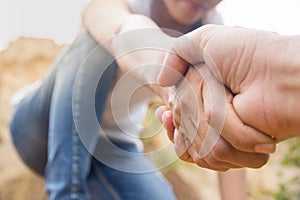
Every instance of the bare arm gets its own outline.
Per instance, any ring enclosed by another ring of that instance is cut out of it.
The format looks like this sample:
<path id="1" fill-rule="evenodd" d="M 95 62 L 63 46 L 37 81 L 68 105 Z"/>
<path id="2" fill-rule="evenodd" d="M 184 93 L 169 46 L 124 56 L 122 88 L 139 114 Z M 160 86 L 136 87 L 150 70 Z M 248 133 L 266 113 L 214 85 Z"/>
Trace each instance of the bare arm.
<path id="1" fill-rule="evenodd" d="M 155 82 L 164 58 L 165 52 L 168 48 L 170 37 L 160 30 L 156 23 L 151 19 L 142 15 L 132 14 L 129 9 L 125 0 L 94 0 L 85 10 L 83 18 L 84 24 L 95 39 L 107 49 L 111 53 L 116 57 L 118 64 L 122 71 L 127 72 L 133 70 L 131 74 L 138 80 L 146 84 L 165 101 L 167 101 L 167 89 L 150 84 Z"/>
<path id="2" fill-rule="evenodd" d="M 226 200 L 246 200 L 247 198 L 247 190 L 246 173 L 246 169 L 242 168 L 240 169 L 236 169 L 230 170 L 226 172 L 220 172 L 218 173 L 219 183 L 220 189 L 221 199 Z"/>
<path id="3" fill-rule="evenodd" d="M 89 31 L 96 40 L 100 43 L 104 42 L 105 40 L 110 39 L 114 35 L 119 33 L 122 26 L 125 22 L 131 15 L 130 11 L 125 0 L 93 0 L 87 7 L 83 15 L 83 20 L 84 24 Z"/>

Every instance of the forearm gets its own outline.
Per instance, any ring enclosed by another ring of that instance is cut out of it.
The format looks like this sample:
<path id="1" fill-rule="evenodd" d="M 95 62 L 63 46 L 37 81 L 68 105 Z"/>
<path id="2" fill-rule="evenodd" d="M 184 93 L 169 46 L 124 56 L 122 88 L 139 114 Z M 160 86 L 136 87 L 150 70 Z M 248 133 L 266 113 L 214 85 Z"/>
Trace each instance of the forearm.
<path id="1" fill-rule="evenodd" d="M 219 181 L 221 196 L 223 200 L 230 200 L 234 199 L 245 200 L 247 199 L 247 193 L 246 174 L 246 170 L 242 168 L 243 169 L 235 169 L 225 172 L 220 172 L 218 173 Z"/>
<path id="2" fill-rule="evenodd" d="M 147 17 L 139 15 L 131 15 L 122 26 L 118 35 L 112 39 L 110 50 L 117 60 L 119 66 L 122 71 L 131 73 L 137 80 L 146 85 L 166 102 L 167 100 L 167 88 L 164 88 L 156 84 L 157 77 L 163 64 L 166 52 L 169 50 L 172 38 L 163 32 L 152 20 Z"/>
<path id="3" fill-rule="evenodd" d="M 141 71 L 137 70 L 137 78 L 148 83 L 156 83 L 156 78 L 163 63 L 166 51 L 168 51 L 172 38 L 165 34 L 152 20 L 147 17 L 140 15 L 130 15 L 124 23 L 120 28 L 119 34 L 112 38 L 110 45 L 108 49 L 115 57 L 121 69 L 126 72 L 141 66 L 149 66 L 147 67 L 141 67 Z M 153 68 L 151 69 L 145 70 L 148 68 Z"/>
<path id="4" fill-rule="evenodd" d="M 165 100 L 166 94 L 166 89 L 152 84 L 156 82 L 156 79 L 163 62 L 165 53 L 170 43 L 171 38 L 162 31 L 159 28 L 156 23 L 146 16 L 131 14 L 126 4 L 122 4 L 120 0 L 114 0 L 112 2 L 106 2 L 111 6 L 104 5 L 105 0 L 95 0 L 87 8 L 84 14 L 84 24 L 95 39 L 109 51 L 115 58 L 121 70 L 126 73 L 130 71 L 132 76 L 147 86 Z M 105 13 L 108 8 L 111 8 L 110 13 Z M 104 11 L 103 6 L 108 7 Z"/>
<path id="5" fill-rule="evenodd" d="M 83 24 L 88 30 L 91 34 L 100 44 L 109 39 L 114 35 L 118 33 L 122 25 L 131 14 L 125 0 L 92 0 L 86 8 L 82 16 Z"/>

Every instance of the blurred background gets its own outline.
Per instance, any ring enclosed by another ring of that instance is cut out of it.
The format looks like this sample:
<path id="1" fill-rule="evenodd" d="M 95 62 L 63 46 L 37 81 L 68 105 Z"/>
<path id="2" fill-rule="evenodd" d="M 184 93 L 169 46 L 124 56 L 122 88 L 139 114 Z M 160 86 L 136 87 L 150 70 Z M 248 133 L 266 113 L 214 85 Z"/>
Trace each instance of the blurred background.
<path id="1" fill-rule="evenodd" d="M 19 36 L 24 36 L 44 38 L 50 38 L 59 44 L 66 43 L 70 43 L 74 38 L 80 25 L 80 18 L 84 5 L 89 1 L 86 0 L 12 0 L 0 0 L 0 49 L 6 48 L 9 42 L 16 40 Z M 226 25 L 233 26 L 240 26 L 270 30 L 283 34 L 295 34 L 300 33 L 300 28 L 299 24 L 300 14 L 299 10 L 300 4 L 300 0 L 223 0 L 217 8 L 223 16 Z"/>
<path id="2" fill-rule="evenodd" d="M 71 43 L 75 37 L 80 26 L 81 13 L 88 0 L 0 0 L 0 196 L 0 200 L 38 199 L 46 199 L 42 178 L 35 175 L 22 164 L 11 144 L 8 125 L 12 110 L 9 103 L 11 97 L 18 89 L 43 77 L 57 54 L 65 45 Z M 263 200 L 273 199 L 282 200 L 300 199 L 300 144 L 299 139 L 282 142 L 278 147 L 277 152 L 271 156 L 269 163 L 261 169 L 255 170 L 251 169 L 247 170 L 248 199 Z M 225 24 L 231 26 L 239 26 L 262 29 L 290 35 L 300 34 L 299 20 L 300 16 L 300 0 L 224 0 L 217 8 L 223 16 Z M 182 200 L 219 199 L 218 177 L 215 172 L 178 161 L 162 171 L 173 186 L 178 198 Z M 160 142 L 145 141 L 146 149 L 151 150 Z M 147 120 L 154 120 L 153 126 L 161 126 L 153 117 L 153 109 L 149 109 L 149 115 Z M 147 127 L 146 132 L 151 131 L 151 127 Z"/>

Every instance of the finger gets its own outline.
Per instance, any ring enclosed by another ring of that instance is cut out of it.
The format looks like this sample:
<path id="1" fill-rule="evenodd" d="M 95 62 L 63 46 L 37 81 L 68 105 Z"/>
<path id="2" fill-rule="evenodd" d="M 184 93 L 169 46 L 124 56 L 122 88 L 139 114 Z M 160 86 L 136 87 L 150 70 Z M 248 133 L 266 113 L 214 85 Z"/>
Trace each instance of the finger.
<path id="1" fill-rule="evenodd" d="M 223 161 L 237 166 L 244 167 L 255 168 L 259 168 L 266 164 L 269 158 L 269 154 L 258 153 L 254 153 L 246 152 L 238 150 L 231 146 L 231 144 L 221 137 L 220 141 L 219 139 L 218 141 L 214 147 L 211 152 L 212 158 L 219 161 Z"/>
<path id="2" fill-rule="evenodd" d="M 156 110 L 155 115 L 164 126 L 164 127 L 166 130 L 168 136 L 170 140 L 170 141 L 174 142 L 174 135 L 175 127 L 173 123 L 173 117 L 172 113 L 167 106 L 159 106 Z"/>
<path id="3" fill-rule="evenodd" d="M 200 28 L 199 30 L 193 31 L 174 40 L 172 47 L 173 52 L 167 54 L 164 61 L 163 67 L 158 77 L 158 83 L 163 86 L 172 86 L 176 84 L 182 77 L 188 69 L 190 65 L 195 65 L 198 63 L 204 62 L 203 55 L 203 48 L 200 47 L 201 37 L 201 33 Z"/>
<path id="4" fill-rule="evenodd" d="M 193 161 L 187 150 L 188 150 L 188 146 L 185 145 L 190 145 L 186 139 L 183 134 L 179 133 L 179 132 L 176 128 L 174 135 L 174 145 L 175 151 L 177 155 L 180 159 L 185 161 L 188 162 L 193 162 Z"/>
<path id="5" fill-rule="evenodd" d="M 221 135 L 234 147 L 240 150 L 249 152 L 264 153 L 273 153 L 276 148 L 276 143 L 272 138 L 256 129 L 251 127 L 247 125 L 242 121 L 240 119 L 234 110 L 231 102 L 227 102 L 225 107 L 226 111 L 224 126 Z M 209 121 L 213 118 L 218 118 L 220 113 L 212 111 L 207 111 L 207 117 Z M 260 148 L 256 148 L 259 144 Z"/>
<path id="6" fill-rule="evenodd" d="M 195 150 L 193 146 L 190 146 L 188 150 L 189 155 L 193 158 L 193 162 L 199 166 L 217 171 L 225 171 L 231 168 L 239 168 L 244 167 L 255 168 L 259 168 L 266 164 L 270 156 L 267 154 L 252 153 L 240 151 L 232 147 L 224 138 L 220 137 L 218 141 L 214 146 L 214 147 L 207 155 L 203 157 Z"/>
<path id="7" fill-rule="evenodd" d="M 182 155 L 180 159 L 187 160 L 191 156 L 196 163 L 200 166 L 211 169 L 221 171 L 225 171 L 229 168 L 236 168 L 245 166 L 255 168 L 259 167 L 266 163 L 268 159 L 268 156 L 261 154 L 253 154 L 240 151 L 232 147 L 226 140 L 222 139 L 224 144 L 218 144 L 220 136 L 220 134 L 216 133 L 212 127 L 210 127 L 205 118 L 200 114 L 199 124 L 194 121 L 194 111 L 189 109 L 192 107 L 196 107 L 192 101 L 187 101 L 179 97 L 180 107 L 175 107 L 175 113 L 182 115 L 178 120 L 180 120 L 179 132 L 182 134 L 178 136 L 180 139 L 175 139 L 175 149 L 178 155 Z M 198 101 L 197 107 L 199 108 L 196 112 L 203 113 L 203 104 L 206 105 L 202 101 L 202 92 L 204 99 L 209 99 L 209 94 L 201 91 L 196 94 L 200 95 L 197 97 Z M 184 86 L 184 80 L 181 85 L 184 89 L 183 91 L 187 92 L 189 88 Z M 191 144 L 189 145 L 183 143 L 187 140 Z M 191 97 L 191 95 L 183 95 L 183 97 Z M 217 157 L 223 153 L 224 157 Z M 237 161 L 234 155 L 237 154 Z M 181 102 L 189 102 L 187 104 Z M 182 138 L 183 135 L 186 138 Z M 228 152 L 222 152 L 227 150 Z M 189 71 L 187 75 L 188 76 L 190 71 Z M 222 151 L 217 150 L 222 149 Z"/>
<path id="8" fill-rule="evenodd" d="M 171 47 L 173 51 L 172 53 L 168 53 L 165 59 L 164 66 L 161 71 L 159 75 L 157 80 L 160 85 L 165 86 L 172 86 L 176 84 L 180 80 L 181 76 L 185 73 L 190 65 L 195 65 L 199 63 L 207 63 L 215 76 L 220 80 L 223 80 L 219 72 L 220 69 L 214 68 L 214 62 L 208 54 L 207 45 L 211 39 L 216 28 L 220 28 L 222 26 L 212 25 L 205 25 L 180 37 L 175 39 Z M 219 64 L 217 67 L 221 67 Z M 212 47 L 216 48 L 215 46 Z"/>
<path id="9" fill-rule="evenodd" d="M 240 168 L 240 165 L 237 165 L 229 163 L 225 161 L 222 161 L 215 159 L 211 153 L 209 153 L 204 157 L 200 156 L 200 155 L 197 151 L 192 145 L 188 150 L 188 152 L 192 158 L 194 163 L 201 167 L 217 171 L 226 171 L 231 168 Z"/>
<path id="10" fill-rule="evenodd" d="M 245 124 L 239 117 L 236 113 L 233 107 L 232 102 L 232 94 L 228 90 L 224 90 L 224 86 L 220 84 L 217 80 L 215 80 L 209 72 L 205 72 L 206 74 L 206 85 L 203 89 L 203 97 L 204 107 L 207 119 L 210 125 L 226 139 L 233 147 L 242 151 L 262 153 L 272 153 L 275 151 L 276 147 L 274 140 L 267 135 Z M 219 106 L 224 103 L 226 106 Z M 257 148 L 257 145 L 260 145 L 260 148 Z"/>
<path id="11" fill-rule="evenodd" d="M 207 50 L 206 48 L 208 47 L 216 29 L 224 28 L 223 26 L 208 24 L 210 25 L 205 25 L 186 34 L 174 40 L 171 48 L 178 56 L 187 62 L 194 66 L 200 63 L 206 63 L 211 61 L 207 59 Z M 219 50 L 217 49 L 212 49 L 215 50 Z M 218 33 L 221 32 L 220 30 Z"/>
<path id="12" fill-rule="evenodd" d="M 228 115 L 226 115 L 225 122 L 224 130 L 222 134 L 230 141 L 233 146 L 241 150 L 260 153 L 273 153 L 276 149 L 276 144 L 274 140 L 272 138 L 265 134 L 259 131 L 258 130 L 247 125 L 240 120 L 233 108 L 231 104 L 227 104 L 227 111 Z M 257 148 L 258 145 L 261 148 Z"/>
<path id="13" fill-rule="evenodd" d="M 189 63 L 177 55 L 173 53 L 168 53 L 165 58 L 162 69 L 161 70 L 158 76 L 157 82 L 162 86 L 172 86 L 176 84 L 183 76 L 187 70 L 189 66 Z"/>
<path id="14" fill-rule="evenodd" d="M 172 112 L 168 110 L 166 111 L 165 111 L 162 117 L 162 120 L 168 136 L 171 141 L 174 142 L 174 135 L 175 127 L 173 123 L 173 119 Z"/>
<path id="15" fill-rule="evenodd" d="M 267 101 L 261 101 L 264 95 L 266 97 L 267 95 L 261 92 L 258 93 L 256 89 L 248 90 L 238 94 L 234 96 L 232 103 L 235 110 L 237 114 L 245 123 L 257 128 L 258 130 L 262 131 L 271 137 L 275 140 L 278 139 L 282 140 L 287 138 L 281 138 L 276 134 L 285 132 L 284 123 L 271 123 L 272 117 L 277 116 L 276 112 L 272 112 L 272 110 L 267 108 L 263 104 L 269 105 L 274 108 L 272 104 L 265 102 Z M 247 105 L 256 105 L 255 107 Z M 263 98 L 266 99 L 268 98 Z"/>
<path id="16" fill-rule="evenodd" d="M 187 79 L 188 80 L 184 79 L 178 89 L 181 93 L 182 96 L 179 96 L 179 100 L 177 100 L 181 103 L 180 112 L 181 116 L 179 130 L 182 133 L 191 141 L 192 145 L 197 151 L 201 156 L 205 156 L 213 146 L 218 137 L 215 137 L 215 133 L 212 137 L 211 135 L 212 129 L 207 122 L 204 113 L 203 91 L 202 93 L 204 83 L 202 77 L 195 68 L 190 68 L 186 75 Z"/>
<path id="17" fill-rule="evenodd" d="M 163 123 L 162 117 L 165 111 L 169 109 L 168 108 L 167 106 L 160 106 L 156 109 L 155 114 L 155 115 L 160 122 Z"/>

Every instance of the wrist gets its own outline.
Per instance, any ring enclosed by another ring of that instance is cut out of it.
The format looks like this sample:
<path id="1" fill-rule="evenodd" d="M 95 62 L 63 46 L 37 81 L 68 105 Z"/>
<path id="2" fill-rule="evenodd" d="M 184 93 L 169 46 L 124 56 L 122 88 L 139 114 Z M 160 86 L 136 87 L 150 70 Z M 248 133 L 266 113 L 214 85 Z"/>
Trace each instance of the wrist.
<path id="1" fill-rule="evenodd" d="M 300 97 L 300 57 L 299 59 L 300 51 L 300 36 L 277 36 L 275 44 L 272 47 L 273 57 L 272 66 L 272 77 L 274 77 L 275 87 L 276 100 L 278 108 L 278 112 L 279 120 L 282 127 L 282 139 L 288 138 L 294 136 L 299 136 L 300 130 L 300 109 L 299 105 Z"/>

